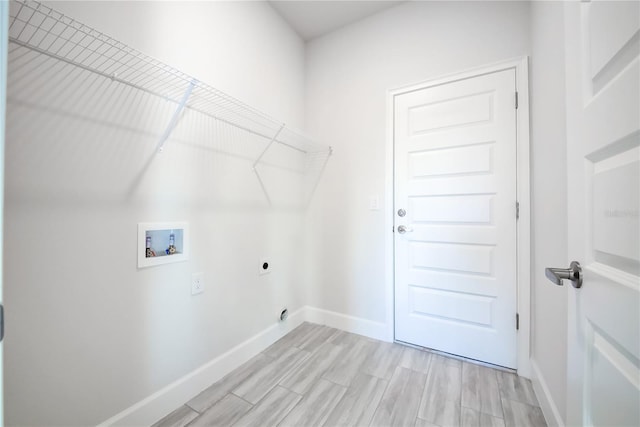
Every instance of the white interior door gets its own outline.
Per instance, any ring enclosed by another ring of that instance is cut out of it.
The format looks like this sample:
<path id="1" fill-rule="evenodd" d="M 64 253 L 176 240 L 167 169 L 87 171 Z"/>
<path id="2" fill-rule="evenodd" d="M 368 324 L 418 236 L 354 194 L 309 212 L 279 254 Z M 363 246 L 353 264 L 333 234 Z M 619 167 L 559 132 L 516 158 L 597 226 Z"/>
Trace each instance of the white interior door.
<path id="1" fill-rule="evenodd" d="M 3 397 L 3 349 L 2 336 L 4 333 L 4 314 L 2 310 L 3 299 L 2 295 L 3 279 L 3 222 L 4 180 L 4 158 L 5 136 L 6 98 L 6 87 L 8 44 L 8 2 L 0 2 L 0 427 L 4 426 Z"/>
<path id="2" fill-rule="evenodd" d="M 394 98 L 394 159 L 395 339 L 401 341 L 511 368 L 516 368 L 516 121 L 515 69 L 510 69 L 399 94 Z"/>
<path id="3" fill-rule="evenodd" d="M 569 258 L 581 262 L 583 269 L 583 285 L 579 290 L 569 285 L 568 330 L 568 383 L 567 412 L 568 424 L 586 426 L 640 426 L 640 242 L 639 211 L 640 181 L 640 2 L 602 2 L 570 2 L 565 5 L 567 104 Z"/>

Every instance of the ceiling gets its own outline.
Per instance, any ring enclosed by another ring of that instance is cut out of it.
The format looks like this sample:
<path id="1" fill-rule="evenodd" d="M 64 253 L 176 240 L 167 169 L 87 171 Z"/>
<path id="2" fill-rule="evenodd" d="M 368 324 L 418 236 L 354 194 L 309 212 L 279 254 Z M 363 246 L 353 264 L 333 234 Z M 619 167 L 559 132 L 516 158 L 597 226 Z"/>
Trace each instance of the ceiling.
<path id="1" fill-rule="evenodd" d="M 305 41 L 321 36 L 339 28 L 396 5 L 403 2 L 399 0 L 391 1 L 335 1 L 329 0 L 325 1 L 309 0 L 287 1 L 272 1 L 268 1 L 273 7 Z"/>

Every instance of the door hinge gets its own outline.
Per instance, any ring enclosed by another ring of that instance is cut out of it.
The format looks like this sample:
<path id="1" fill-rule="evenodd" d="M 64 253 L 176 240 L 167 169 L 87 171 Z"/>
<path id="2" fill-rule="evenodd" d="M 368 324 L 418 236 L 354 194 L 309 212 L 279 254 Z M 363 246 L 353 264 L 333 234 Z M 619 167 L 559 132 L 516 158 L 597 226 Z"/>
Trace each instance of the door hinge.
<path id="1" fill-rule="evenodd" d="M 516 201 L 516 218 L 518 221 L 520 213 L 520 208 L 519 203 L 520 202 Z"/>
<path id="2" fill-rule="evenodd" d="M 519 313 L 516 313 L 516 330 L 519 330 Z"/>
<path id="3" fill-rule="evenodd" d="M 518 104 L 519 106 L 518 99 L 518 93 L 516 90 L 515 95 L 515 109 L 518 109 Z"/>

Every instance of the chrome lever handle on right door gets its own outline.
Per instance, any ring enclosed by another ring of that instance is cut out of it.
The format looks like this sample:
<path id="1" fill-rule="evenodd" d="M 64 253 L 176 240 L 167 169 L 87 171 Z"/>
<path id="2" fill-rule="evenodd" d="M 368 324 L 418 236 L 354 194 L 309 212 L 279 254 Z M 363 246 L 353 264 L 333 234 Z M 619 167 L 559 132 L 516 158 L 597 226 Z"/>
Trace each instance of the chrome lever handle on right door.
<path id="1" fill-rule="evenodd" d="M 399 234 L 404 234 L 407 232 L 412 232 L 413 230 L 413 228 L 405 226 L 406 225 L 399 225 L 397 229 Z"/>
<path id="2" fill-rule="evenodd" d="M 583 279 L 582 270 L 580 263 L 576 261 L 572 261 L 569 269 L 555 268 L 546 268 L 545 273 L 546 277 L 559 287 L 563 285 L 562 279 L 567 279 L 571 281 L 574 288 L 581 288 Z"/>

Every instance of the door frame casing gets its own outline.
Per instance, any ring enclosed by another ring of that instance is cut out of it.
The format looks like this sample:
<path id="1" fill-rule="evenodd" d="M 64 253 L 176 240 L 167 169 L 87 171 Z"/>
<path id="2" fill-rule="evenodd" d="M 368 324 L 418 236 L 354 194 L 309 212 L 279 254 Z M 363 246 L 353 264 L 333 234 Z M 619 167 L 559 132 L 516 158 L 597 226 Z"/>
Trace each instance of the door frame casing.
<path id="1" fill-rule="evenodd" d="M 0 42 L 0 306 L 3 302 L 3 243 L 4 209 L 4 168 L 6 113 L 7 74 L 8 50 L 8 42 L 9 2 L 0 1 Z M 0 427 L 4 427 L 4 389 L 3 370 L 4 369 L 3 352 L 4 340 L 0 342 Z M 1 319 L 3 330 L 5 327 L 4 322 L 4 318 Z"/>
<path id="2" fill-rule="evenodd" d="M 517 335 L 517 371 L 519 375 L 529 378 L 531 374 L 530 361 L 530 334 L 531 330 L 530 307 L 531 296 L 530 291 L 531 267 L 530 198 L 530 158 L 528 68 L 528 57 L 524 56 L 458 72 L 388 90 L 387 95 L 387 129 L 385 153 L 385 200 L 389 202 L 384 212 L 385 224 L 385 256 L 386 322 L 388 329 L 387 333 L 390 341 L 395 340 L 395 306 L 394 223 L 394 101 L 396 96 L 410 92 L 483 75 L 511 69 L 515 70 L 516 80 L 516 90 L 518 94 L 518 107 L 516 111 L 516 140 L 517 148 L 516 197 L 519 204 L 519 218 L 516 223 L 517 294 L 516 309 L 519 316 L 519 329 Z"/>

